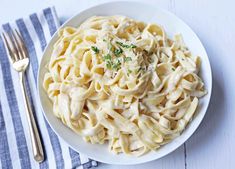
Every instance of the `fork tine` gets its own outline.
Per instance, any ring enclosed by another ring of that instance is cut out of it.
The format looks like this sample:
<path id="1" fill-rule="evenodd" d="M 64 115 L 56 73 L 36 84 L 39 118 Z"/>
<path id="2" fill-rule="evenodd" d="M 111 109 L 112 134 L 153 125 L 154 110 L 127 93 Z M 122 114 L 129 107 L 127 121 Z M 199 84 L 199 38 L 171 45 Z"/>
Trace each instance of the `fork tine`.
<path id="1" fill-rule="evenodd" d="M 7 32 L 7 34 L 9 38 L 10 42 L 9 40 L 8 43 L 11 42 L 9 43 L 13 46 L 9 46 L 11 47 L 11 50 L 14 56 L 16 62 L 17 61 L 20 59 L 19 56 L 19 52 L 18 47 L 16 43 L 15 39 L 13 35 L 13 32 L 11 31 L 9 32 Z"/>
<path id="2" fill-rule="evenodd" d="M 24 42 L 22 37 L 20 33 L 15 29 L 15 34 L 18 40 L 21 45 L 20 45 L 22 50 L 23 56 L 23 58 L 27 58 L 28 57 L 27 53 L 27 49 Z"/>
<path id="3" fill-rule="evenodd" d="M 16 35 L 14 34 L 17 34 L 13 31 L 11 32 L 13 43 L 13 44 L 15 47 L 17 54 L 17 60 L 23 59 L 23 56 L 21 46 L 17 39 Z"/>
<path id="4" fill-rule="evenodd" d="M 8 33 L 4 33 L 4 31 L 2 34 L 4 42 L 5 45 L 7 50 L 8 50 L 8 57 L 11 62 L 14 63 L 17 59 L 15 56 L 15 51 L 13 51 L 14 49 L 11 38 L 10 38 Z"/>

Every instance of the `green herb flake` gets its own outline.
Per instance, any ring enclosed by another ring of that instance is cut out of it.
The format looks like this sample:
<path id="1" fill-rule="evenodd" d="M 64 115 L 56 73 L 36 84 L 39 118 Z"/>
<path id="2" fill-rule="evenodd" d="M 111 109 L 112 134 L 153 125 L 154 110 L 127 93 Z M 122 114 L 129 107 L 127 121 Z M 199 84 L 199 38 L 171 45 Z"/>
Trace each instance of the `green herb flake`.
<path id="1" fill-rule="evenodd" d="M 117 44 L 124 48 L 135 48 L 138 47 L 133 44 L 129 45 L 128 45 L 121 42 L 116 41 Z"/>
<path id="2" fill-rule="evenodd" d="M 98 54 L 99 53 L 99 49 L 95 46 L 91 46 L 91 49 L 96 53 L 94 54 Z"/>
<path id="3" fill-rule="evenodd" d="M 129 68 L 128 71 L 129 74 L 132 73 L 132 72 Z"/>
<path id="4" fill-rule="evenodd" d="M 115 49 L 114 51 L 114 55 L 117 57 L 119 57 L 123 52 L 123 51 L 120 47 L 119 49 Z"/>
<path id="5" fill-rule="evenodd" d="M 117 70 L 120 69 L 121 65 L 121 61 L 120 60 L 116 60 L 118 61 L 112 65 L 112 68 Z"/>
<path id="6" fill-rule="evenodd" d="M 108 54 L 104 56 L 103 55 L 103 60 L 106 61 L 107 60 L 111 60 L 111 56 L 112 55 Z"/>
<path id="7" fill-rule="evenodd" d="M 124 60 L 124 62 L 132 61 L 132 58 L 130 57 L 125 57 Z"/>
<path id="8" fill-rule="evenodd" d="M 130 46 L 123 44 L 125 43 L 119 42 L 117 41 L 116 43 L 122 47 L 127 48 Z"/>
<path id="9" fill-rule="evenodd" d="M 130 47 L 132 48 L 136 48 L 138 46 L 131 44 Z"/>
<path id="10" fill-rule="evenodd" d="M 175 71 L 175 68 L 172 67 L 172 70 Z"/>
<path id="11" fill-rule="evenodd" d="M 114 64 L 110 61 L 107 61 L 106 66 L 109 70 L 110 69 L 112 68 L 112 64 Z"/>

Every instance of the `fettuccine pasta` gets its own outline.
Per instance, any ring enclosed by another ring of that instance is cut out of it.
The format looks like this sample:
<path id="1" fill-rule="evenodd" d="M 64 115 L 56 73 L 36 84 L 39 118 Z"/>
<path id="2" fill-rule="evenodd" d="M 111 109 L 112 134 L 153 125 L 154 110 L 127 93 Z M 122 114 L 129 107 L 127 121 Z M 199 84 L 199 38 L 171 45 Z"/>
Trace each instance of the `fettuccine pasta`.
<path id="1" fill-rule="evenodd" d="M 45 75 L 43 84 L 44 88 L 53 104 L 53 113 L 66 125 L 79 135 L 87 142 L 94 144 L 99 144 L 108 143 L 109 151 L 117 153 L 124 153 L 138 156 L 142 155 L 151 150 L 155 150 L 180 135 L 192 118 L 199 103 L 198 99 L 206 94 L 204 84 L 198 74 L 200 67 L 200 57 L 192 55 L 184 43 L 181 35 L 175 35 L 173 39 L 169 39 L 161 26 L 154 24 L 147 24 L 122 16 L 94 16 L 82 23 L 78 28 L 70 27 L 66 27 L 60 30 L 58 34 L 59 38 L 55 44 L 48 66 L 48 71 Z"/>

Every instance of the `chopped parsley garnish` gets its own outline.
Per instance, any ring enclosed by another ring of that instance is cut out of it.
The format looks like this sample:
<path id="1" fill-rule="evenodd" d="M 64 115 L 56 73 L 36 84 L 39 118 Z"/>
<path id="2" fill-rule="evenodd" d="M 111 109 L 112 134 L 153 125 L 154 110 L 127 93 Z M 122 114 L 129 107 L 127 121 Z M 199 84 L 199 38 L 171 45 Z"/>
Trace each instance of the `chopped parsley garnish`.
<path id="1" fill-rule="evenodd" d="M 128 77 L 132 72 L 129 68 L 127 73 Z"/>
<path id="2" fill-rule="evenodd" d="M 138 47 L 133 44 L 129 45 L 128 45 L 121 42 L 116 41 L 117 44 L 124 48 L 135 48 Z"/>
<path id="3" fill-rule="evenodd" d="M 175 68 L 172 67 L 172 70 L 175 71 Z"/>
<path id="4" fill-rule="evenodd" d="M 136 48 L 137 46 L 133 44 L 132 45 L 131 43 L 130 48 Z"/>
<path id="5" fill-rule="evenodd" d="M 118 59 L 117 59 L 113 61 L 111 56 L 112 55 L 108 54 L 104 56 L 103 55 L 103 59 L 106 63 L 106 67 L 109 69 L 116 69 L 116 70 L 120 69 L 121 65 L 121 61 Z"/>
<path id="6" fill-rule="evenodd" d="M 120 47 L 119 49 L 115 49 L 114 51 L 114 55 L 117 57 L 119 57 L 123 52 L 123 51 Z"/>
<path id="7" fill-rule="evenodd" d="M 107 61 L 106 66 L 108 69 L 111 69 L 113 63 L 111 61 Z"/>
<path id="8" fill-rule="evenodd" d="M 99 53 L 99 49 L 95 46 L 91 46 L 91 49 L 96 53 L 94 54 L 98 54 Z"/>
<path id="9" fill-rule="evenodd" d="M 136 48 L 136 46 L 132 44 L 130 45 L 125 44 L 121 42 L 117 42 L 116 40 L 116 43 L 120 46 L 116 48 L 112 45 L 112 43 L 111 42 L 107 43 L 109 52 L 107 53 L 109 54 L 104 55 L 102 58 L 105 63 L 107 68 L 110 69 L 119 70 L 121 68 L 122 62 L 125 62 L 132 61 L 132 59 L 131 57 L 117 58 L 120 57 L 123 52 L 123 48 Z M 117 57 L 116 58 L 112 58 L 113 55 Z M 106 41 L 104 38 L 103 41 Z M 131 72 L 129 71 L 128 71 L 129 73 Z M 96 49 L 91 49 L 94 50 Z"/>
<path id="10" fill-rule="evenodd" d="M 125 57 L 124 60 L 124 62 L 132 61 L 132 58 L 130 57 Z"/>
<path id="11" fill-rule="evenodd" d="M 104 38 L 103 41 L 103 42 L 107 42 Z"/>
<path id="12" fill-rule="evenodd" d="M 108 54 L 104 56 L 103 59 L 104 61 L 109 60 L 111 60 L 111 56 L 112 55 Z"/>
<path id="13" fill-rule="evenodd" d="M 112 68 L 117 70 L 120 69 L 121 65 L 121 61 L 120 60 L 116 60 L 118 61 L 112 65 Z"/>

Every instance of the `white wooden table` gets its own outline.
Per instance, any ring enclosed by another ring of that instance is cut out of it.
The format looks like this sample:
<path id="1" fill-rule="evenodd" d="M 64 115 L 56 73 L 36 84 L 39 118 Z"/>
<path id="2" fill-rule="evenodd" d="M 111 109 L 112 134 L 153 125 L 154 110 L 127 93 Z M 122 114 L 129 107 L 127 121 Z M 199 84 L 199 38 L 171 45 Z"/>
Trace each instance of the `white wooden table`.
<path id="1" fill-rule="evenodd" d="M 235 169 L 235 8 L 235 1 L 231 0 L 155 0 L 149 0 L 148 2 L 154 5 L 168 10 L 174 13 L 181 18 L 197 33 L 204 45 L 209 55 L 213 73 L 213 92 L 210 106 L 202 123 L 194 135 L 182 146 L 172 153 L 163 158 L 146 164 L 131 166 L 120 166 L 101 164 L 98 169 L 149 169 L 153 168 L 164 169 Z M 64 1 L 58 0 L 45 0 L 41 1 L 23 0 L 0 0 L 0 25 L 4 23 L 40 10 L 46 7 L 54 5 L 61 20 L 65 20 L 80 11 L 90 6 L 108 1 L 106 0 L 68 0 Z"/>

